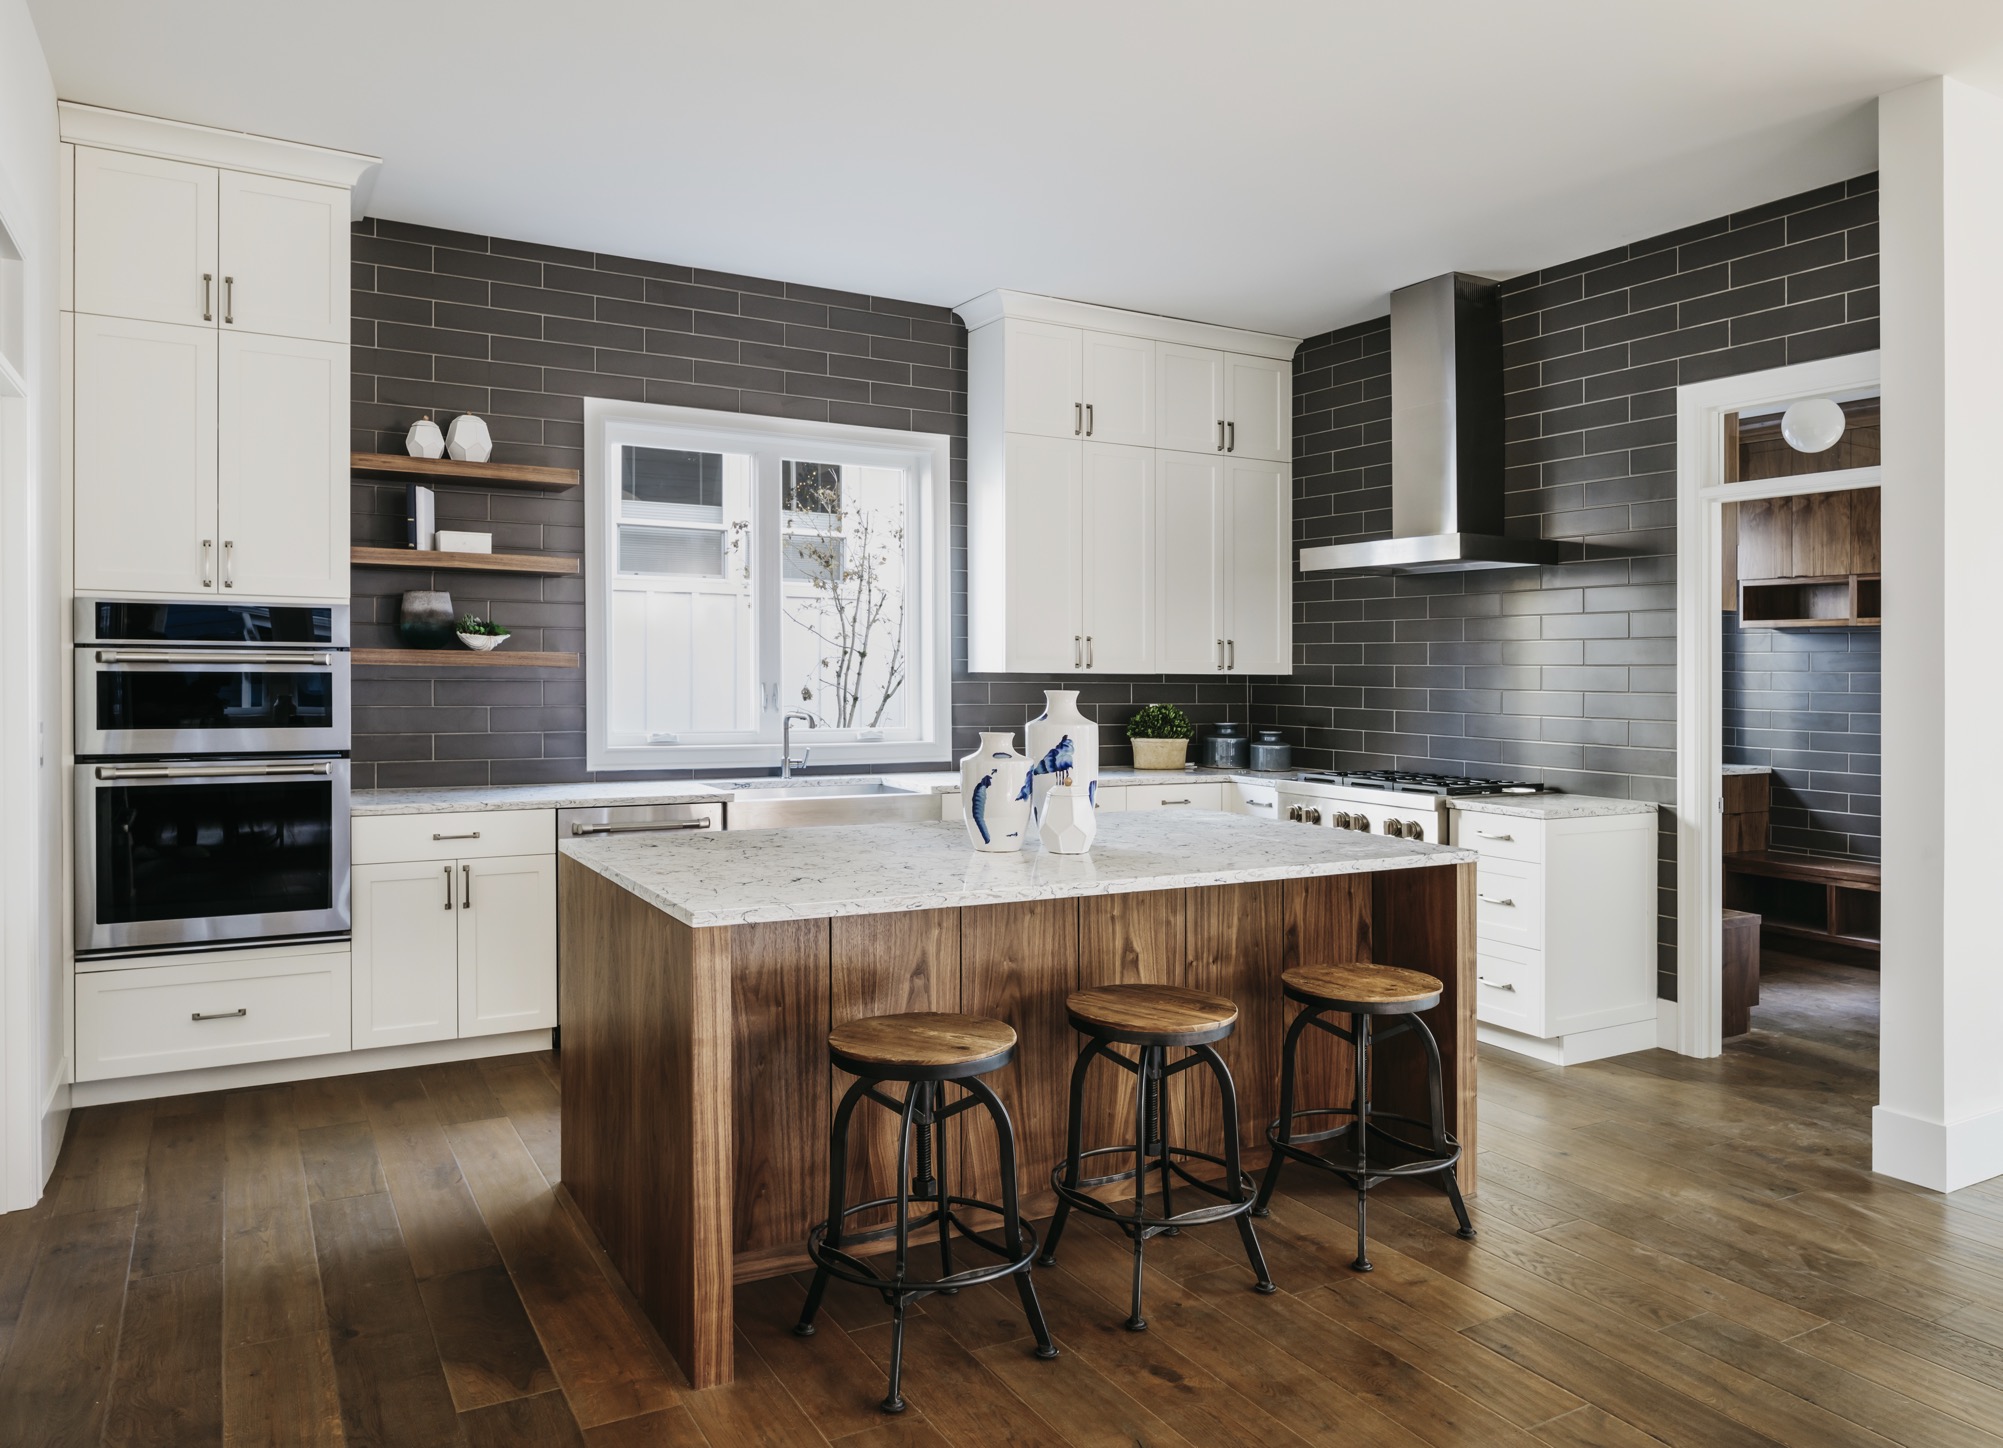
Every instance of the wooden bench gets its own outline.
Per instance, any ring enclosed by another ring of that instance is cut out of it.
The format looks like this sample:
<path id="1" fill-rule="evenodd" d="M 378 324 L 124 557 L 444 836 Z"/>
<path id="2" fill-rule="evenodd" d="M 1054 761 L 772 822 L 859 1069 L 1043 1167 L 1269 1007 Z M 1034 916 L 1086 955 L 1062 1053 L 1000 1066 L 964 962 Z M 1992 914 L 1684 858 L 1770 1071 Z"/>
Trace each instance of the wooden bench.
<path id="1" fill-rule="evenodd" d="M 1759 851 L 1727 854 L 1724 858 L 1725 907 L 1760 915 L 1762 937 L 1838 949 L 1845 959 L 1860 951 L 1875 957 L 1880 947 L 1881 866 L 1873 862 Z"/>

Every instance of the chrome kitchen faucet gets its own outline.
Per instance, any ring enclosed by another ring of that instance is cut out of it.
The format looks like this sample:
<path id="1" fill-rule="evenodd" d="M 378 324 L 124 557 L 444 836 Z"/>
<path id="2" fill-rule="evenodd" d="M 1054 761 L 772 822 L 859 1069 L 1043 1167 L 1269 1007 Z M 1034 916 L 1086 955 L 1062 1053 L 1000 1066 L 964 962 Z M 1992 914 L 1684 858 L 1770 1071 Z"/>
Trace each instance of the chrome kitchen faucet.
<path id="1" fill-rule="evenodd" d="M 794 765 L 805 766 L 810 750 L 805 750 L 797 761 L 792 757 L 790 745 L 790 727 L 795 720 L 803 720 L 810 729 L 817 727 L 817 722 L 812 715 L 802 711 L 794 711 L 786 714 L 782 720 L 782 742 L 781 779 L 791 779 Z"/>

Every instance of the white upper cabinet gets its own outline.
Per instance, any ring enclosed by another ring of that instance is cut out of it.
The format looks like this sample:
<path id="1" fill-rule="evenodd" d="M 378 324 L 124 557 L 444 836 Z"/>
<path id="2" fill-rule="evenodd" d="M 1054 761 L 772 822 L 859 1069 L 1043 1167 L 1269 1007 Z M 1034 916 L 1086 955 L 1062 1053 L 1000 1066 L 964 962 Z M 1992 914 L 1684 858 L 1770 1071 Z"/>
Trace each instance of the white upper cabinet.
<path id="1" fill-rule="evenodd" d="M 1225 460 L 1222 508 L 1224 524 L 1220 561 L 1224 603 L 1222 630 L 1226 643 L 1225 665 L 1228 671 L 1257 674 L 1283 674 L 1291 672 L 1292 569 L 1291 564 L 1291 470 L 1284 464 L 1233 457 Z M 1276 556 L 1283 564 L 1273 567 Z"/>
<path id="2" fill-rule="evenodd" d="M 215 326 L 219 294 L 218 215 L 219 174 L 216 168 L 80 146 L 75 149 L 75 309 L 85 313 L 181 324 Z"/>
<path id="3" fill-rule="evenodd" d="M 221 336 L 218 398 L 217 523 L 219 594 L 257 599 L 338 598 L 347 588 L 349 565 L 349 496 L 346 452 L 349 406 L 349 348 L 344 344 L 245 334 Z"/>
<path id="4" fill-rule="evenodd" d="M 1083 666 L 1088 671 L 1119 673 L 1155 673 L 1156 640 L 1153 530 L 1156 454 L 1153 449 L 1090 442 L 1083 444 L 1082 510 L 1078 537 L 1081 550 L 1084 643 Z"/>
<path id="5" fill-rule="evenodd" d="M 1223 451 L 1225 439 L 1225 355 L 1217 350 L 1163 342 L 1157 348 L 1158 397 L 1157 422 L 1157 444 L 1161 449 L 1189 453 Z"/>
<path id="6" fill-rule="evenodd" d="M 1004 325 L 1006 431 L 1052 437 L 1083 437 L 1083 353 L 1080 334 L 1076 329 L 1028 321 L 1009 320 Z"/>
<path id="7" fill-rule="evenodd" d="M 997 597 L 1005 618 L 1005 645 L 998 656 L 975 664 L 980 669 L 1018 672 L 1071 671 L 1083 665 L 1080 523 L 1082 504 L 1082 442 L 1011 434 L 1006 441 L 1009 487 L 999 530 L 970 528 L 970 569 L 982 573 L 979 586 Z M 1006 550 L 1001 577 L 991 579 L 971 555 L 976 548 L 984 555 L 983 564 L 1004 546 Z"/>
<path id="8" fill-rule="evenodd" d="M 1278 462 L 1291 462 L 1292 370 L 1290 361 L 1228 353 L 1224 359 L 1226 440 L 1224 449 L 1229 455 Z"/>
<path id="9" fill-rule="evenodd" d="M 1156 344 L 1149 339 L 1089 331 L 1082 334 L 1083 369 L 1081 395 L 1084 406 L 1084 438 L 1096 442 L 1147 447 L 1155 445 L 1155 388 Z"/>
<path id="10" fill-rule="evenodd" d="M 1223 460 L 1214 454 L 1162 452 L 1158 456 L 1156 527 L 1158 654 L 1160 672 L 1179 674 L 1222 671 L 1224 664 L 1222 579 L 1224 520 L 1222 514 Z"/>
<path id="11" fill-rule="evenodd" d="M 349 195 L 346 189 L 265 176 L 224 171 L 220 183 L 220 236 L 217 272 L 221 280 L 220 319 L 226 329 L 343 343 L 349 339 Z"/>

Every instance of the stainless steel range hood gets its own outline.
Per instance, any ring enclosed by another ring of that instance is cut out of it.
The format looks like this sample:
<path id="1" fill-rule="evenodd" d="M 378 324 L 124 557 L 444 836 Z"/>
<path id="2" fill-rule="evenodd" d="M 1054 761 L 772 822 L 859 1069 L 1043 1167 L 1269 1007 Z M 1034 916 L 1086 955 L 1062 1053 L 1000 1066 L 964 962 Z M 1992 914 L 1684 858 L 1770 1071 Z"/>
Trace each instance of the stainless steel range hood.
<path id="1" fill-rule="evenodd" d="M 1532 566 L 1558 561 L 1556 545 L 1539 539 L 1503 537 L 1502 347 L 1498 284 L 1478 277 L 1451 272 L 1391 293 L 1392 431 L 1392 534 L 1389 538 L 1304 548 L 1298 561 L 1303 572 L 1342 571 L 1412 573 Z"/>

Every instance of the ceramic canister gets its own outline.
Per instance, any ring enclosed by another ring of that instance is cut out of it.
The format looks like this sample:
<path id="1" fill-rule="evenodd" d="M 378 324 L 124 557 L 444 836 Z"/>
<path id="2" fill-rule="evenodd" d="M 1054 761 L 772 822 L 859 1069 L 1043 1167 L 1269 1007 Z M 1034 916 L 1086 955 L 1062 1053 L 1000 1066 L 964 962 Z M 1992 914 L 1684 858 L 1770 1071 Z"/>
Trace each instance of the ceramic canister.
<path id="1" fill-rule="evenodd" d="M 1073 783 L 1084 790 L 1088 801 L 1096 805 L 1096 789 L 1099 777 L 1099 727 L 1077 709 L 1077 690 L 1046 690 L 1046 711 L 1026 726 L 1026 747 L 1032 773 L 1034 801 L 1040 818 L 1042 803 L 1062 771 L 1068 769 Z"/>
<path id="2" fill-rule="evenodd" d="M 1040 815 L 1039 838 L 1045 850 L 1053 854 L 1083 854 L 1089 850 L 1096 834 L 1096 811 L 1084 787 L 1072 783 L 1052 785 L 1045 797 Z"/>
<path id="3" fill-rule="evenodd" d="M 1291 768 L 1291 747 L 1284 740 L 1282 731 L 1277 729 L 1259 729 L 1255 740 L 1250 745 L 1250 768 L 1256 771 L 1283 771 Z"/>
<path id="4" fill-rule="evenodd" d="M 1200 762 L 1205 768 L 1240 769 L 1247 766 L 1249 743 L 1241 724 L 1227 722 L 1214 725 L 1201 743 Z"/>
<path id="5" fill-rule="evenodd" d="M 963 819 L 971 842 L 977 851 L 992 853 L 1019 851 L 1030 828 L 1029 760 L 1014 750 L 1012 732 L 983 733 L 975 750 L 960 761 Z"/>

